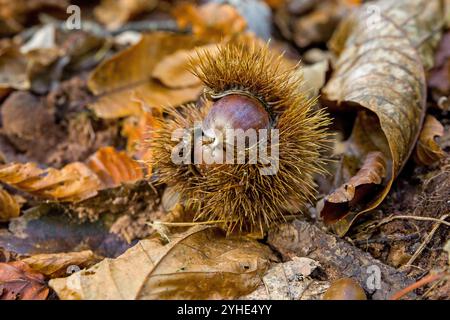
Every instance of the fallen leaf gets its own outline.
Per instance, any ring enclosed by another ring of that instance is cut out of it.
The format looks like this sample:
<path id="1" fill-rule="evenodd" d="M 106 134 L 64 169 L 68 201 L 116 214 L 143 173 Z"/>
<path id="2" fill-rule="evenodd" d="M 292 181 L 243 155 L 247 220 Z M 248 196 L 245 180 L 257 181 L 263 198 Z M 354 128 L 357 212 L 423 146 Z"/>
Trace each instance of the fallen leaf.
<path id="1" fill-rule="evenodd" d="M 444 128 L 442 124 L 434 117 L 430 115 L 427 115 L 421 132 L 418 141 L 415 151 L 414 156 L 414 160 L 420 165 L 429 166 L 443 158 L 445 154 L 441 147 L 436 143 L 435 138 L 438 137 L 442 137 L 444 134 Z"/>
<path id="2" fill-rule="evenodd" d="M 150 167 L 151 151 L 146 142 L 151 138 L 151 134 L 158 125 L 156 118 L 163 116 L 153 109 L 152 112 L 147 112 L 143 115 L 139 117 L 135 116 L 131 116 L 125 119 L 122 127 L 121 134 L 127 138 L 127 153 L 135 157 L 140 160 L 143 160 L 147 166 L 147 175 L 151 172 L 152 168 Z"/>
<path id="3" fill-rule="evenodd" d="M 161 108 L 168 105 L 175 106 L 186 102 L 195 100 L 201 92 L 202 85 L 197 85 L 193 87 L 185 87 L 178 89 L 174 89 L 167 87 L 152 77 L 155 68 L 163 58 L 179 50 L 190 50 L 196 46 L 205 44 L 205 40 L 193 36 L 160 32 L 143 35 L 141 40 L 136 44 L 120 52 L 108 60 L 99 65 L 91 74 L 88 81 L 88 88 L 97 96 L 97 100 L 89 106 L 99 117 L 109 119 L 142 114 L 141 101 L 151 108 Z"/>
<path id="4" fill-rule="evenodd" d="M 218 51 L 218 46 L 214 44 L 207 45 L 198 47 L 193 50 L 179 50 L 176 52 L 163 58 L 156 66 L 153 72 L 153 77 L 161 81 L 165 85 L 171 88 L 176 88 L 192 86 L 201 84 L 200 79 L 193 74 L 189 69 L 190 61 L 192 65 L 197 65 L 196 58 L 198 58 L 195 53 L 196 50 Z"/>
<path id="5" fill-rule="evenodd" d="M 443 1 L 430 2 L 425 0 L 401 1 L 391 1 L 381 0 L 367 4 L 377 6 L 383 14 L 376 17 L 367 5 L 362 6 L 341 24 L 330 45 L 338 56 L 332 77 L 323 90 L 324 100 L 331 101 L 344 110 L 350 110 L 356 106 L 360 110 L 350 139 L 347 143 L 346 156 L 361 161 L 370 151 L 381 151 L 387 161 L 387 176 L 382 183 L 381 191 L 375 194 L 365 203 L 361 203 L 358 209 L 342 214 L 343 218 L 334 224 L 335 231 L 341 235 L 345 234 L 355 219 L 361 214 L 378 206 L 388 193 L 393 181 L 402 168 L 412 151 L 420 130 L 425 112 L 426 92 L 425 71 L 432 67 L 434 49 L 440 37 L 439 27 L 443 22 Z M 339 181 L 336 185 L 341 185 L 344 181 Z M 321 215 L 327 220 L 322 210 Z M 360 166 L 356 165 L 355 170 Z"/>
<path id="6" fill-rule="evenodd" d="M 87 159 L 86 163 L 76 162 L 71 163 L 65 166 L 61 169 L 50 168 L 46 169 L 40 169 L 36 163 L 10 163 L 0 166 L 0 181 L 18 189 L 40 197 L 49 198 L 54 200 L 72 202 L 78 202 L 96 196 L 99 190 L 116 187 L 122 183 L 132 183 L 144 178 L 144 173 L 142 167 L 134 160 L 127 155 L 122 151 L 118 151 L 111 147 L 102 147 Z"/>
<path id="7" fill-rule="evenodd" d="M 11 89 L 9 88 L 23 90 L 30 88 L 30 82 L 28 78 L 27 69 L 27 61 L 24 55 L 20 53 L 19 46 L 8 40 L 0 41 L 0 90 Z"/>
<path id="8" fill-rule="evenodd" d="M 20 212 L 20 206 L 19 204 L 14 197 L 7 192 L 7 191 L 0 187 L 0 222 L 6 222 L 10 220 L 12 218 L 19 216 Z"/>
<path id="9" fill-rule="evenodd" d="M 102 257 L 96 255 L 90 250 L 84 250 L 86 251 L 62 253 L 42 254 L 34 255 L 28 258 L 20 260 L 25 263 L 35 271 L 52 278 L 68 276 L 74 272 L 71 271 L 77 271 L 91 266 L 102 260 Z"/>
<path id="10" fill-rule="evenodd" d="M 320 91 L 324 85 L 326 81 L 326 74 L 329 69 L 329 62 L 326 60 L 322 60 L 311 65 L 305 66 L 301 69 L 303 73 L 304 81 L 304 88 L 306 92 L 308 92 L 311 97 L 317 97 Z"/>
<path id="11" fill-rule="evenodd" d="M 102 0 L 98 6 L 94 8 L 94 14 L 97 19 L 104 24 L 110 29 L 116 29 L 124 24 L 134 17 L 140 14 L 153 10 L 157 5 L 159 1 L 157 0 Z"/>
<path id="12" fill-rule="evenodd" d="M 79 201 L 94 196 L 101 187 L 101 183 L 97 176 L 84 164 L 79 162 L 75 162 L 67 165 L 59 170 L 53 168 L 45 169 L 39 169 L 35 163 L 10 163 L 0 167 L 0 181 L 21 190 L 25 191 L 34 195 L 64 201 Z"/>
<path id="13" fill-rule="evenodd" d="M 450 32 L 447 32 L 442 38 L 439 46 L 436 51 L 435 58 L 435 66 L 430 70 L 429 75 L 429 79 L 428 83 L 429 87 L 439 95 L 450 95 Z"/>
<path id="14" fill-rule="evenodd" d="M 106 259 L 91 268 L 74 274 L 67 278 L 54 279 L 50 280 L 50 285 L 56 292 L 61 299 L 173 299 L 231 299 L 250 293 L 260 284 L 261 278 L 268 266 L 268 260 L 272 254 L 268 248 L 252 240 L 226 238 L 224 234 L 219 228 L 199 226 L 193 228 L 182 234 L 174 235 L 170 242 L 165 245 L 158 239 L 143 240 L 116 259 Z"/>
<path id="15" fill-rule="evenodd" d="M 119 152 L 112 147 L 102 147 L 94 154 L 87 159 L 87 165 L 100 179 L 104 188 L 112 188 L 124 183 L 131 183 L 143 179 L 144 173 L 140 165 L 122 151 Z"/>
<path id="16" fill-rule="evenodd" d="M 343 217 L 349 210 L 354 208 L 362 202 L 369 194 L 369 196 L 373 194 L 377 187 L 379 187 L 386 175 L 386 163 L 384 156 L 381 152 L 369 152 L 366 157 L 360 170 L 345 183 L 325 198 L 324 206 L 321 213 L 326 223 L 332 223 L 337 221 Z"/>
<path id="17" fill-rule="evenodd" d="M 196 35 L 208 38 L 214 38 L 220 41 L 223 36 L 237 34 L 245 30 L 247 26 L 246 21 L 232 5 L 211 2 L 200 6 L 190 3 L 182 3 L 178 5 L 173 9 L 172 13 L 175 17 L 180 28 L 192 27 L 192 32 Z"/>
<path id="18" fill-rule="evenodd" d="M 27 264 L 21 261 L 13 261 L 15 262 L 4 263 L 0 263 L 0 283 L 3 290 L 0 293 L 0 300 L 45 300 L 49 294 L 49 289 L 44 280 L 44 276 L 30 268 Z"/>
<path id="19" fill-rule="evenodd" d="M 316 261 L 305 257 L 298 257 L 294 256 L 291 261 L 275 264 L 267 271 L 262 280 L 263 284 L 259 288 L 248 295 L 241 297 L 241 299 L 260 300 L 305 300 L 320 299 L 322 295 L 328 287 L 329 283 L 325 281 L 319 281 L 311 279 L 310 275 L 319 265 Z M 314 288 L 314 292 L 311 292 L 310 288 Z"/>

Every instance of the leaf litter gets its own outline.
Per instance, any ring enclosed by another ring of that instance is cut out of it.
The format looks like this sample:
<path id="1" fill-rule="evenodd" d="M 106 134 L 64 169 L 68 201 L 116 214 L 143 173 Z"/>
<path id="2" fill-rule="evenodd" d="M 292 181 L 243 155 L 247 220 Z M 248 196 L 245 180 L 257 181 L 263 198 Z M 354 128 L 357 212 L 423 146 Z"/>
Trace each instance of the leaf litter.
<path id="1" fill-rule="evenodd" d="M 70 1 L 8 1 L 0 10 L 0 109 L 0 299 L 54 299 L 50 287 L 60 299 L 275 299 L 297 300 L 326 299 L 328 288 L 347 279 L 361 287 L 369 299 L 449 299 L 448 227 L 450 190 L 448 101 L 449 97 L 448 1 L 359 1 L 251 0 L 252 10 L 238 2 L 180 3 L 169 4 L 158 1 L 106 1 L 81 9 L 89 14 L 80 31 L 64 28 L 65 10 Z M 203 83 L 189 70 L 199 64 L 197 50 L 208 50 L 213 55 L 225 42 L 265 43 L 270 37 L 269 49 L 275 53 L 284 52 L 286 67 L 302 63 L 305 90 L 313 97 L 321 96 L 316 108 L 326 109 L 335 120 L 330 129 L 336 136 L 328 176 L 315 178 L 320 190 L 312 204 L 300 212 L 294 205 L 284 223 L 276 224 L 265 234 L 225 234 L 214 222 L 192 221 L 195 215 L 172 189 L 158 184 L 158 167 L 147 166 L 152 155 L 148 142 L 158 138 L 154 130 L 168 118 L 168 110 L 189 102 L 206 108 Z M 383 272 L 382 288 L 374 288 L 367 283 L 367 270 L 373 265 Z M 347 293 L 338 285 L 337 297 Z M 373 17 L 374 6 L 383 14 Z"/>

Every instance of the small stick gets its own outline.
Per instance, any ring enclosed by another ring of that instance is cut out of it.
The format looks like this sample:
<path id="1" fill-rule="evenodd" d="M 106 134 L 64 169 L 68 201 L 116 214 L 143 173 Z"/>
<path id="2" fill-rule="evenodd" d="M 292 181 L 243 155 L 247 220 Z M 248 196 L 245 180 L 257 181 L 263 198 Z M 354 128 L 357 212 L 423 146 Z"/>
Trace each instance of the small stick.
<path id="1" fill-rule="evenodd" d="M 398 300 L 410 292 L 429 283 L 433 282 L 440 279 L 446 274 L 445 272 L 441 272 L 441 273 L 434 274 L 430 274 L 409 286 L 397 292 L 390 297 L 389 300 Z"/>
<path id="2" fill-rule="evenodd" d="M 401 215 L 397 215 L 399 216 L 394 216 L 388 217 L 382 220 L 378 225 L 379 226 L 383 224 L 387 223 L 393 220 L 400 219 L 410 219 L 424 221 L 432 221 L 440 223 L 438 224 L 443 224 L 450 227 L 450 222 L 444 221 L 446 219 L 442 220 L 441 221 L 442 217 L 440 219 L 429 217 L 415 216 Z M 448 217 L 448 214 L 443 216 L 444 218 L 444 216 Z"/>
<path id="3" fill-rule="evenodd" d="M 417 258 L 422 252 L 425 248 L 427 244 L 431 241 L 435 233 L 439 227 L 442 222 L 449 216 L 449 214 L 445 214 L 437 221 L 430 232 L 420 246 L 409 260 L 402 268 L 405 268 L 411 265 Z"/>

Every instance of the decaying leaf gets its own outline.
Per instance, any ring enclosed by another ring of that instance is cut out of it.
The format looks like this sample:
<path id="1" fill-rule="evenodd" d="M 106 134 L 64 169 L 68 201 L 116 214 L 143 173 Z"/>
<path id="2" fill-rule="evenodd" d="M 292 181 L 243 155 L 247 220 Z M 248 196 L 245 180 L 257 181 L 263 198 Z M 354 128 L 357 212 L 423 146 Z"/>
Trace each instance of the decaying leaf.
<path id="1" fill-rule="evenodd" d="M 360 170 L 345 183 L 325 198 L 325 202 L 324 207 L 321 212 L 326 223 L 336 222 L 351 209 L 355 208 L 369 196 L 375 192 L 377 187 L 379 187 L 386 175 L 386 163 L 384 156 L 381 152 L 370 152 L 367 155 Z"/>
<path id="2" fill-rule="evenodd" d="M 328 281 L 318 281 L 310 278 L 311 273 L 320 265 L 317 262 L 309 258 L 303 257 L 298 257 L 294 256 L 291 261 L 275 264 L 267 271 L 263 278 L 263 284 L 257 290 L 246 296 L 242 297 L 243 299 L 268 300 L 307 300 L 320 299 L 322 295 L 329 286 Z"/>
<path id="3" fill-rule="evenodd" d="M 144 178 L 144 174 L 142 168 L 136 161 L 127 156 L 125 152 L 121 151 L 121 152 L 116 151 L 113 147 L 104 147 L 100 149 L 87 160 L 87 166 L 98 176 L 102 183 L 104 188 L 113 188 L 125 182 L 134 182 Z"/>
<path id="4" fill-rule="evenodd" d="M 14 261 L 16 262 L 0 263 L 0 288 L 3 288 L 0 292 L 0 300 L 45 300 L 47 297 L 50 290 L 44 280 L 44 276 L 30 268 L 27 264 L 21 261 Z"/>
<path id="5" fill-rule="evenodd" d="M 195 100 L 201 91 L 201 85 L 190 86 L 190 82 L 178 89 L 173 89 L 152 78 L 155 67 L 167 56 L 179 50 L 190 50 L 196 46 L 205 44 L 205 41 L 191 35 L 187 35 L 159 32 L 145 35 L 138 43 L 124 50 L 98 66 L 91 74 L 88 83 L 90 89 L 99 99 L 90 106 L 99 117 L 110 119 L 142 114 L 142 102 L 150 108 L 161 108 L 168 105 L 176 105 Z"/>
<path id="6" fill-rule="evenodd" d="M 94 9 L 94 13 L 97 19 L 106 25 L 109 29 L 115 29 L 121 26 L 135 16 L 142 13 L 150 11 L 156 7 L 158 3 L 158 0 L 102 0 L 100 5 L 99 5 Z"/>
<path id="7" fill-rule="evenodd" d="M 268 248 L 252 240 L 227 238 L 219 228 L 198 226 L 190 229 L 182 234 L 174 235 L 169 243 L 163 245 L 161 240 L 157 239 L 143 240 L 116 259 L 106 259 L 91 268 L 76 273 L 67 278 L 52 279 L 49 284 L 56 292 L 61 299 L 229 299 L 250 293 L 260 284 L 261 278 L 268 266 L 268 261 L 272 254 Z"/>
<path id="8" fill-rule="evenodd" d="M 387 194 L 395 178 L 412 152 L 424 118 L 426 95 L 425 73 L 433 64 L 433 51 L 440 37 L 444 19 L 443 15 L 444 1 L 410 0 L 391 1 L 382 0 L 369 3 L 378 7 L 381 14 L 375 17 L 366 4 L 343 22 L 332 40 L 331 46 L 338 56 L 332 77 L 323 90 L 325 99 L 334 102 L 340 107 L 347 110 L 355 106 L 360 108 L 352 135 L 347 143 L 346 158 L 352 158 L 354 163 L 353 176 L 362 165 L 358 164 L 370 151 L 381 151 L 387 161 L 387 175 L 382 184 L 383 188 L 365 203 L 361 203 L 358 209 L 342 213 L 341 218 L 334 226 L 338 234 L 344 234 L 358 215 L 378 206 Z M 339 181 L 337 185 L 341 185 L 344 181 Z M 323 217 L 328 212 L 322 212 Z"/>
<path id="9" fill-rule="evenodd" d="M 443 158 L 445 154 L 441 147 L 436 143 L 435 138 L 438 137 L 442 137 L 444 134 L 444 127 L 437 119 L 430 115 L 427 115 L 421 132 L 418 141 L 415 151 L 414 155 L 414 159 L 418 164 L 423 165 L 431 165 L 436 162 Z"/>
<path id="10" fill-rule="evenodd" d="M 124 152 L 120 152 L 111 147 L 103 147 L 91 156 L 86 163 L 76 162 L 71 163 L 59 170 L 54 168 L 42 169 L 38 167 L 36 163 L 9 163 L 0 167 L 0 181 L 16 188 L 37 196 L 61 201 L 74 202 L 80 201 L 95 196 L 99 190 L 117 186 L 121 183 L 128 182 L 134 182 L 143 178 L 144 174 L 138 163 L 129 157 Z"/>
<path id="11" fill-rule="evenodd" d="M 86 251 L 64 253 L 40 254 L 31 256 L 31 257 L 20 260 L 24 262 L 35 271 L 52 278 L 68 276 L 76 270 L 87 268 L 102 260 L 102 258 L 93 253 L 91 250 L 84 250 Z"/>
<path id="12" fill-rule="evenodd" d="M 194 34 L 199 36 L 219 39 L 224 36 L 238 33 L 243 31 L 246 29 L 247 25 L 246 21 L 232 5 L 211 2 L 200 6 L 189 3 L 182 3 L 175 7 L 172 14 L 176 17 L 179 28 L 184 28 L 191 26 Z"/>
<path id="13" fill-rule="evenodd" d="M 7 191 L 0 187 L 0 222 L 3 222 L 8 221 L 12 218 L 19 216 L 20 212 L 20 206 L 16 199 L 10 194 Z"/>

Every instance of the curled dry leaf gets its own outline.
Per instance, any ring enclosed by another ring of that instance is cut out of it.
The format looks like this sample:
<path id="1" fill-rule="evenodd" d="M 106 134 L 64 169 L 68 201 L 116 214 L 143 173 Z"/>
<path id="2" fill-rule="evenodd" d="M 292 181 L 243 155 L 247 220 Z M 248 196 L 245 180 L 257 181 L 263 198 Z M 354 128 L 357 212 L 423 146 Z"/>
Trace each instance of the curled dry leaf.
<path id="1" fill-rule="evenodd" d="M 345 152 L 345 157 L 358 161 L 371 151 L 379 151 L 384 154 L 387 164 L 387 176 L 382 182 L 383 188 L 365 203 L 361 203 L 358 209 L 342 213 L 341 218 L 334 226 L 336 232 L 341 235 L 345 233 L 358 215 L 378 206 L 387 194 L 395 178 L 412 152 L 424 118 L 426 94 L 425 71 L 433 65 L 433 51 L 441 35 L 440 30 L 443 24 L 444 1 L 410 0 L 391 1 L 381 0 L 367 4 L 377 6 L 382 14 L 375 19 L 370 8 L 364 5 L 341 24 L 331 43 L 331 47 L 338 56 L 333 75 L 323 90 L 325 100 L 335 102 L 339 107 L 349 109 L 356 106 L 360 110 Z M 361 166 L 356 163 L 352 174 Z M 338 181 L 336 185 L 341 185 L 344 181 Z M 328 213 L 322 211 L 322 217 Z"/>
<path id="2" fill-rule="evenodd" d="M 158 0 L 102 0 L 100 4 L 94 10 L 94 14 L 97 19 L 104 24 L 110 29 L 115 29 L 121 26 L 135 16 L 139 14 L 153 10 L 158 4 Z"/>
<path id="3" fill-rule="evenodd" d="M 102 257 L 99 257 L 90 250 L 84 250 L 86 251 L 63 253 L 39 254 L 20 260 L 24 262 L 34 270 L 51 278 L 69 276 L 75 269 L 71 269 L 72 266 L 80 269 L 87 268 L 102 260 Z"/>
<path id="4" fill-rule="evenodd" d="M 136 161 L 127 156 L 125 152 L 121 151 L 121 152 L 116 151 L 113 147 L 102 147 L 87 160 L 87 165 L 100 179 L 103 185 L 103 188 L 110 188 L 115 187 L 124 182 L 134 182 L 143 179 L 144 175 L 142 168 Z"/>
<path id="5" fill-rule="evenodd" d="M 0 167 L 0 181 L 10 185 L 16 188 L 41 197 L 56 199 L 63 201 L 79 201 L 95 195 L 101 186 L 101 183 L 97 176 L 84 164 L 79 162 L 75 162 L 67 165 L 59 170 L 53 168 L 45 169 L 41 169 L 34 163 L 28 163 L 24 164 L 16 163 L 10 163 Z"/>
<path id="6" fill-rule="evenodd" d="M 235 298 L 250 293 L 260 284 L 262 276 L 266 270 L 272 254 L 269 248 L 251 240 L 227 238 L 219 228 L 211 227 L 197 226 L 181 234 L 174 235 L 169 243 L 163 245 L 161 240 L 157 239 L 142 240 L 122 255 L 115 259 L 106 259 L 91 268 L 74 274 L 67 278 L 52 279 L 49 284 L 56 292 L 61 299 L 226 299 Z"/>
<path id="7" fill-rule="evenodd" d="M 191 26 L 194 34 L 202 37 L 213 38 L 220 40 L 223 36 L 236 34 L 242 32 L 246 29 L 247 25 L 245 20 L 234 7 L 228 4 L 223 4 L 212 2 L 199 6 L 189 3 L 182 3 L 174 8 L 173 13 L 180 28 L 186 28 Z"/>
<path id="8" fill-rule="evenodd" d="M 30 268 L 27 264 L 21 261 L 14 261 L 16 262 L 4 263 L 0 263 L 0 289 L 0 300 L 45 300 L 49 294 L 49 289 L 44 280 L 44 276 Z"/>
<path id="9" fill-rule="evenodd" d="M 123 152 L 119 152 L 110 147 L 103 147 L 90 157 L 86 163 L 76 162 L 67 165 L 61 169 L 47 168 L 49 169 L 41 169 L 34 163 L 9 163 L 0 167 L 0 181 L 36 196 L 62 201 L 74 202 L 81 201 L 96 195 L 98 190 L 115 187 L 124 182 L 134 182 L 143 178 L 144 174 L 138 163 L 129 157 Z"/>
<path id="10" fill-rule="evenodd" d="M 196 46 L 205 44 L 206 42 L 194 36 L 161 32 L 143 35 L 141 40 L 136 44 L 120 52 L 100 65 L 92 72 L 88 81 L 88 88 L 97 96 L 97 100 L 89 106 L 99 117 L 109 119 L 143 114 L 142 103 L 150 108 L 161 108 L 167 105 L 176 105 L 195 100 L 201 91 L 201 85 L 193 86 L 189 83 L 181 88 L 175 89 L 166 86 L 152 77 L 155 68 L 160 62 L 165 57 L 179 50 L 190 50 Z"/>
<path id="11" fill-rule="evenodd" d="M 140 160 L 143 160 L 147 167 L 146 168 L 148 175 L 152 169 L 150 165 L 151 153 L 151 148 L 147 148 L 145 141 L 149 140 L 153 130 L 157 128 L 158 124 L 157 118 L 162 116 L 157 110 L 152 110 L 152 112 L 147 112 L 141 116 L 132 116 L 125 119 L 122 128 L 121 134 L 127 138 L 127 153 L 135 157 Z"/>
<path id="12" fill-rule="evenodd" d="M 0 187 L 0 222 L 3 222 L 8 221 L 12 218 L 18 217 L 20 213 L 20 206 L 16 199 L 5 190 L 4 189 Z"/>
<path id="13" fill-rule="evenodd" d="M 326 223 L 330 223 L 335 222 L 340 219 L 343 215 L 360 204 L 367 196 L 372 194 L 381 183 L 386 175 L 386 163 L 384 156 L 381 152 L 370 152 L 366 157 L 360 170 L 345 183 L 325 198 L 324 207 L 321 212 Z"/>
<path id="14" fill-rule="evenodd" d="M 414 159 L 419 165 L 431 165 L 439 160 L 445 156 L 444 152 L 434 139 L 437 137 L 442 137 L 444 134 L 444 127 L 437 119 L 430 115 L 427 115 L 421 132 L 418 141 L 417 145 L 415 150 Z"/>

